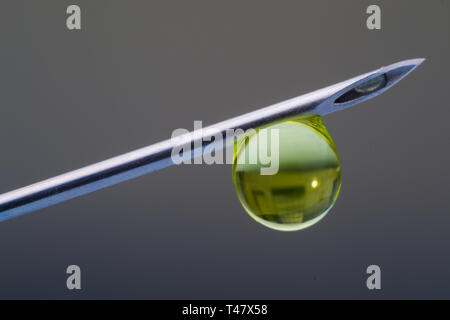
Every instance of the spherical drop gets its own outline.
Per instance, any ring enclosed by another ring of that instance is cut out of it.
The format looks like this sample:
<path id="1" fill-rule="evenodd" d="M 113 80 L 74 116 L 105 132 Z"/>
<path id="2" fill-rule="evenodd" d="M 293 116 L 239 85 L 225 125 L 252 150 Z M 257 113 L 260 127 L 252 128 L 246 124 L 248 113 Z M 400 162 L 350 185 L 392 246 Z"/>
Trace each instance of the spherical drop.
<path id="1" fill-rule="evenodd" d="M 293 231 L 303 229 L 314 224 L 323 218 L 333 206 L 337 198 L 341 184 L 341 165 L 335 146 L 320 116 L 307 116 L 294 121 L 288 121 L 257 130 L 254 134 L 240 139 L 236 142 L 233 167 L 233 182 L 238 197 L 244 208 L 250 216 L 260 223 L 270 228 L 282 231 Z M 276 165 L 278 156 L 278 169 L 276 174 L 263 174 L 261 169 Z M 267 158 L 271 158 L 271 164 L 267 163 Z M 252 162 L 252 154 L 257 160 Z M 272 139 L 278 136 L 278 142 Z M 272 134 L 274 128 L 277 134 Z"/>

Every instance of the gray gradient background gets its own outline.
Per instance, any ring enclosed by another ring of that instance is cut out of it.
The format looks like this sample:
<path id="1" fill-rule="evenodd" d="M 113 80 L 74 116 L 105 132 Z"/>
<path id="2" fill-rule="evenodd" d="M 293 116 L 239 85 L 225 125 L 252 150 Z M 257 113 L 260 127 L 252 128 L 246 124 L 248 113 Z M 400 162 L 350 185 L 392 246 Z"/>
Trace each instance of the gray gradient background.
<path id="1" fill-rule="evenodd" d="M 173 167 L 0 224 L 0 298 L 225 298 L 281 299 L 320 298 L 450 298 L 449 132 L 450 64 L 450 1 L 157 1 L 10 1 L 0 3 L 0 150 L 0 193 L 7 191 L 168 138 L 174 128 L 192 128 L 194 120 L 203 120 L 206 125 L 313 90 L 403 59 L 425 57 L 427 61 L 394 88 L 375 99 L 348 110 L 327 116 L 325 122 L 339 151 L 343 167 L 343 181 L 339 199 L 328 216 L 312 228 L 292 233 L 275 232 L 254 222 L 241 207 L 234 192 L 230 166 L 183 166 Z M 382 31 L 369 31 L 365 26 L 365 7 L 376 2 L 382 6 Z M 68 31 L 65 26 L 65 8 L 74 2 L 82 7 L 82 31 Z M 82 291 L 67 291 L 65 268 L 72 263 L 82 267 Z M 372 263 L 382 267 L 382 291 L 367 291 L 365 268 Z"/>

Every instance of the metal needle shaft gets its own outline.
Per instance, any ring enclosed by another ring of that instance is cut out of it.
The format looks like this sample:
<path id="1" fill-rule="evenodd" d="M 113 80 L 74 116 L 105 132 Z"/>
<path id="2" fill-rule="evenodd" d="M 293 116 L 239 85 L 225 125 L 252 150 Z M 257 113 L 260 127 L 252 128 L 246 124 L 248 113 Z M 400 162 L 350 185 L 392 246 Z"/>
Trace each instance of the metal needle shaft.
<path id="1" fill-rule="evenodd" d="M 208 144 L 203 138 L 219 134 L 225 137 L 227 130 L 256 128 L 279 121 L 295 118 L 303 114 L 309 114 L 324 115 L 350 107 L 380 94 L 395 84 L 420 64 L 425 59 L 414 59 L 403 61 L 353 78 L 313 92 L 272 105 L 190 133 L 178 140 L 169 139 L 95 164 L 0 195 L 0 222 L 5 220 L 49 206 L 155 171 L 174 164 L 171 157 L 172 149 L 177 146 L 179 140 L 200 143 L 204 148 Z"/>

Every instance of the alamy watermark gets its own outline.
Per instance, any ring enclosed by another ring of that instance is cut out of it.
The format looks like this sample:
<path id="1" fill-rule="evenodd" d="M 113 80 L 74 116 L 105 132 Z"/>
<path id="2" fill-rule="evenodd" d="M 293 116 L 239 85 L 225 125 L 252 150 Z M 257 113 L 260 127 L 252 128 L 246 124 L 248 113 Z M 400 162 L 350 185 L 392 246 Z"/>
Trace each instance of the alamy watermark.
<path id="1" fill-rule="evenodd" d="M 172 132 L 171 141 L 176 144 L 172 150 L 171 157 L 173 164 L 233 164 L 234 158 L 234 144 L 242 139 L 253 139 L 246 147 L 241 149 L 238 160 L 238 164 L 260 165 L 260 175 L 275 175 L 279 169 L 279 129 L 275 128 L 267 129 L 248 129 L 244 131 L 243 129 L 229 129 L 225 130 L 225 134 L 219 133 L 212 133 L 210 128 L 202 128 L 202 121 L 194 121 L 194 131 L 190 132 L 186 129 L 182 128 L 177 129 Z"/>

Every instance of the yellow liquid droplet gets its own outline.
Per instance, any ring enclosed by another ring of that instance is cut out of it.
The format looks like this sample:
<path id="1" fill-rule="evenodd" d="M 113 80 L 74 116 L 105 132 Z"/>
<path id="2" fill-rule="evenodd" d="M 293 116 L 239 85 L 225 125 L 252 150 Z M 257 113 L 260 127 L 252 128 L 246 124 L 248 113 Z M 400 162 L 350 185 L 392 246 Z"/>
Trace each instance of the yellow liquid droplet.
<path id="1" fill-rule="evenodd" d="M 261 130 L 246 139 L 240 139 L 235 145 L 233 169 L 233 180 L 236 192 L 241 203 L 250 216 L 267 227 L 283 231 L 291 231 L 303 229 L 314 224 L 323 218 L 333 206 L 337 198 L 341 184 L 341 164 L 335 146 L 320 116 L 307 116 L 297 120 L 280 123 L 267 127 L 265 139 L 269 145 L 264 152 L 272 157 L 277 156 L 270 154 L 271 130 L 278 129 L 279 138 L 278 143 L 278 157 L 279 161 L 278 172 L 273 175 L 262 175 L 260 169 L 271 165 L 262 165 L 260 160 L 253 163 L 249 161 L 249 153 L 253 150 L 259 150 Z"/>

